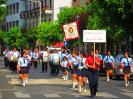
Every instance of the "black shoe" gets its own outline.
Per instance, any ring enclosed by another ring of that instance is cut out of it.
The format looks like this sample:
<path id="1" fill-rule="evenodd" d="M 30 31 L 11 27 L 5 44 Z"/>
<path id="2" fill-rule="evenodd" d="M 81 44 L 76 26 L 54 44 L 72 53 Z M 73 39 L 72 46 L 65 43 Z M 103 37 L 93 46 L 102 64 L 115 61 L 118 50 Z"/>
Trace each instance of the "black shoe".
<path id="1" fill-rule="evenodd" d="M 95 94 L 99 91 L 96 89 L 95 88 L 93 93 L 95 97 L 97 95 Z"/>
<path id="2" fill-rule="evenodd" d="M 94 97 L 96 96 L 92 95 L 88 98 L 96 98 Z"/>

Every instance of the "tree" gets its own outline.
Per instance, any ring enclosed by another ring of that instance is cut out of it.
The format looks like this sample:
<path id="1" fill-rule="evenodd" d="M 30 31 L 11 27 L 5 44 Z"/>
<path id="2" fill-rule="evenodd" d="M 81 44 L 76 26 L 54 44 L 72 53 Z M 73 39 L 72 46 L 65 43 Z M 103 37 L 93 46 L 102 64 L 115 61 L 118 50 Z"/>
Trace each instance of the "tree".
<path id="1" fill-rule="evenodd" d="M 0 22 L 2 22 L 6 14 L 6 4 L 5 6 L 6 0 L 1 0 L 0 3 Z"/>
<path id="2" fill-rule="evenodd" d="M 133 1 L 131 0 L 93 0 L 88 6 L 88 11 L 90 15 L 88 19 L 88 23 L 87 28 L 90 29 L 103 29 L 107 30 L 107 34 L 108 40 L 110 43 L 110 49 L 112 44 L 111 43 L 118 43 L 118 45 L 120 41 L 124 40 L 124 39 L 129 33 L 130 31 L 130 34 L 133 28 L 133 23 L 131 18 L 133 15 L 133 9 L 132 11 L 133 5 Z M 112 42 L 113 41 L 115 42 Z"/>
<path id="3" fill-rule="evenodd" d="M 63 40 L 63 35 L 60 31 L 60 29 L 58 23 L 56 22 L 50 21 L 52 22 L 44 22 L 39 26 L 37 30 L 38 36 L 37 35 L 39 42 L 40 40 L 41 44 L 46 45 L 50 45 L 54 42 L 64 41 Z"/>
<path id="4" fill-rule="evenodd" d="M 13 47 L 22 48 L 27 46 L 27 41 L 26 37 L 22 34 L 20 29 L 18 27 L 14 27 L 9 30 L 11 31 L 6 32 L 4 35 L 4 41 L 8 46 L 12 48 Z"/>
<path id="5" fill-rule="evenodd" d="M 79 7 L 68 8 L 64 8 L 58 15 L 58 21 L 60 28 L 60 32 L 63 34 L 62 26 L 65 24 L 67 24 L 74 21 L 79 20 L 80 22 L 79 16 L 81 19 L 82 14 L 85 14 L 87 10 L 86 7 L 87 6 L 77 6 Z M 82 28 L 80 27 L 83 27 L 82 24 L 83 26 L 82 22 L 79 26 L 80 30 L 79 28 L 80 36 L 81 36 L 80 40 L 75 39 L 77 40 L 73 40 L 69 41 L 70 46 L 74 46 L 74 44 L 78 44 L 78 46 L 80 42 L 78 41 L 82 41 L 82 33 L 81 32 Z M 85 19 L 84 20 L 85 22 Z"/>

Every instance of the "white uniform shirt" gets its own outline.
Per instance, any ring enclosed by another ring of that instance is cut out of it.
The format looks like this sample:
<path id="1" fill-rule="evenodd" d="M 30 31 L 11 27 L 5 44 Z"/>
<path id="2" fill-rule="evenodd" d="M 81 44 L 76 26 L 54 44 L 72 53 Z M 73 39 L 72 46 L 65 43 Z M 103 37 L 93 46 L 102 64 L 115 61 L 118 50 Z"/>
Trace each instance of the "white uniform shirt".
<path id="1" fill-rule="evenodd" d="M 29 62 L 28 58 L 26 58 L 22 57 L 18 59 L 18 63 L 20 66 L 21 67 L 27 67 Z"/>
<path id="2" fill-rule="evenodd" d="M 79 57 L 77 56 L 75 57 L 71 57 L 70 62 L 71 60 L 72 64 L 77 65 L 78 64 L 79 66 Z"/>
<path id="3" fill-rule="evenodd" d="M 102 60 L 105 62 L 109 62 L 110 63 L 114 62 L 114 60 L 113 56 L 104 56 L 106 57 Z"/>
<path id="4" fill-rule="evenodd" d="M 32 55 L 33 59 L 38 59 L 39 57 L 39 53 L 33 52 Z"/>
<path id="5" fill-rule="evenodd" d="M 125 66 L 131 66 L 132 62 L 133 64 L 132 58 L 128 58 L 130 57 L 126 58 L 123 58 L 121 61 L 121 63 Z"/>
<path id="6" fill-rule="evenodd" d="M 68 66 L 68 60 L 64 60 L 66 61 L 62 61 L 61 64 L 62 67 L 67 68 Z"/>
<path id="7" fill-rule="evenodd" d="M 79 69 L 82 68 L 87 68 L 86 63 L 85 65 L 86 59 L 87 58 L 80 58 L 80 62 Z"/>

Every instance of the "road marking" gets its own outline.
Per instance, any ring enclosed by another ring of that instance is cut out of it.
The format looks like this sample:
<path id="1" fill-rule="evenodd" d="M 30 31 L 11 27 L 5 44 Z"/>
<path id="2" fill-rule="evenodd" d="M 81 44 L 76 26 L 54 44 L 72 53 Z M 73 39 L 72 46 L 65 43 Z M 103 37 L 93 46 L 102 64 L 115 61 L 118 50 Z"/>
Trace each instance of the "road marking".
<path id="1" fill-rule="evenodd" d="M 56 94 L 44 94 L 45 97 L 50 98 L 57 98 L 62 97 L 60 95 Z"/>
<path id="2" fill-rule="evenodd" d="M 0 71 L 3 72 L 12 72 L 10 70 L 2 69 Z"/>
<path id="3" fill-rule="evenodd" d="M 18 98 L 30 98 L 30 95 L 25 93 L 19 92 L 14 92 L 15 96 Z"/>
<path id="4" fill-rule="evenodd" d="M 120 98 L 116 96 L 106 92 L 100 92 L 98 96 L 100 96 L 104 98 L 111 98 L 109 99 L 114 98 Z"/>
<path id="5" fill-rule="evenodd" d="M 0 93 L 0 98 L 2 98 L 2 95 Z"/>
<path id="6" fill-rule="evenodd" d="M 6 75 L 6 78 L 18 78 L 18 75 Z"/>
<path id="7" fill-rule="evenodd" d="M 66 81 L 64 82 L 63 80 L 57 79 L 28 79 L 28 83 L 29 85 L 33 84 L 31 85 L 38 84 L 50 84 L 48 85 L 53 84 L 54 84 L 57 85 L 55 84 L 68 85 L 72 83 L 70 81 Z M 7 82 L 10 84 L 18 84 L 19 82 L 19 80 L 14 78 L 13 78 L 9 81 Z"/>
<path id="8" fill-rule="evenodd" d="M 123 89 L 121 88 L 120 90 L 128 93 L 133 92 L 133 91 L 127 89 Z"/>
<path id="9" fill-rule="evenodd" d="M 120 93 L 126 96 L 130 96 L 129 97 L 133 98 L 133 93 L 122 92 Z"/>
<path id="10" fill-rule="evenodd" d="M 77 94 L 70 94 L 73 96 L 77 98 L 79 97 L 83 97 L 81 95 Z"/>

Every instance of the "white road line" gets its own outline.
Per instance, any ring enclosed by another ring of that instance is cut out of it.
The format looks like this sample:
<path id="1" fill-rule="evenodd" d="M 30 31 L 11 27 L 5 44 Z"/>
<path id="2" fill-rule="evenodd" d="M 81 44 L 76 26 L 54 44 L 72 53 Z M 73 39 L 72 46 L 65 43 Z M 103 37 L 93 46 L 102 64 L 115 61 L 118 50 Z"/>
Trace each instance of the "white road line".
<path id="1" fill-rule="evenodd" d="M 73 96 L 78 98 L 79 97 L 83 97 L 81 95 L 77 94 L 70 94 Z"/>
<path id="2" fill-rule="evenodd" d="M 119 97 L 106 92 L 101 92 L 101 94 L 100 92 L 98 96 L 100 96 L 104 98 L 111 98 L 109 99 L 114 98 L 119 98 Z"/>
<path id="3" fill-rule="evenodd" d="M 32 97 L 28 94 L 20 92 L 14 92 L 15 96 L 18 98 L 29 98 Z"/>
<path id="4" fill-rule="evenodd" d="M 121 94 L 122 94 L 129 97 L 133 98 L 133 93 L 121 92 Z"/>
<path id="5" fill-rule="evenodd" d="M 18 78 L 18 75 L 6 75 L 6 78 Z"/>
<path id="6" fill-rule="evenodd" d="M 133 91 L 126 89 L 121 88 L 120 90 L 128 93 L 133 92 Z"/>
<path id="7" fill-rule="evenodd" d="M 60 95 L 56 94 L 44 94 L 45 97 L 50 98 L 57 98 L 62 97 Z"/>

